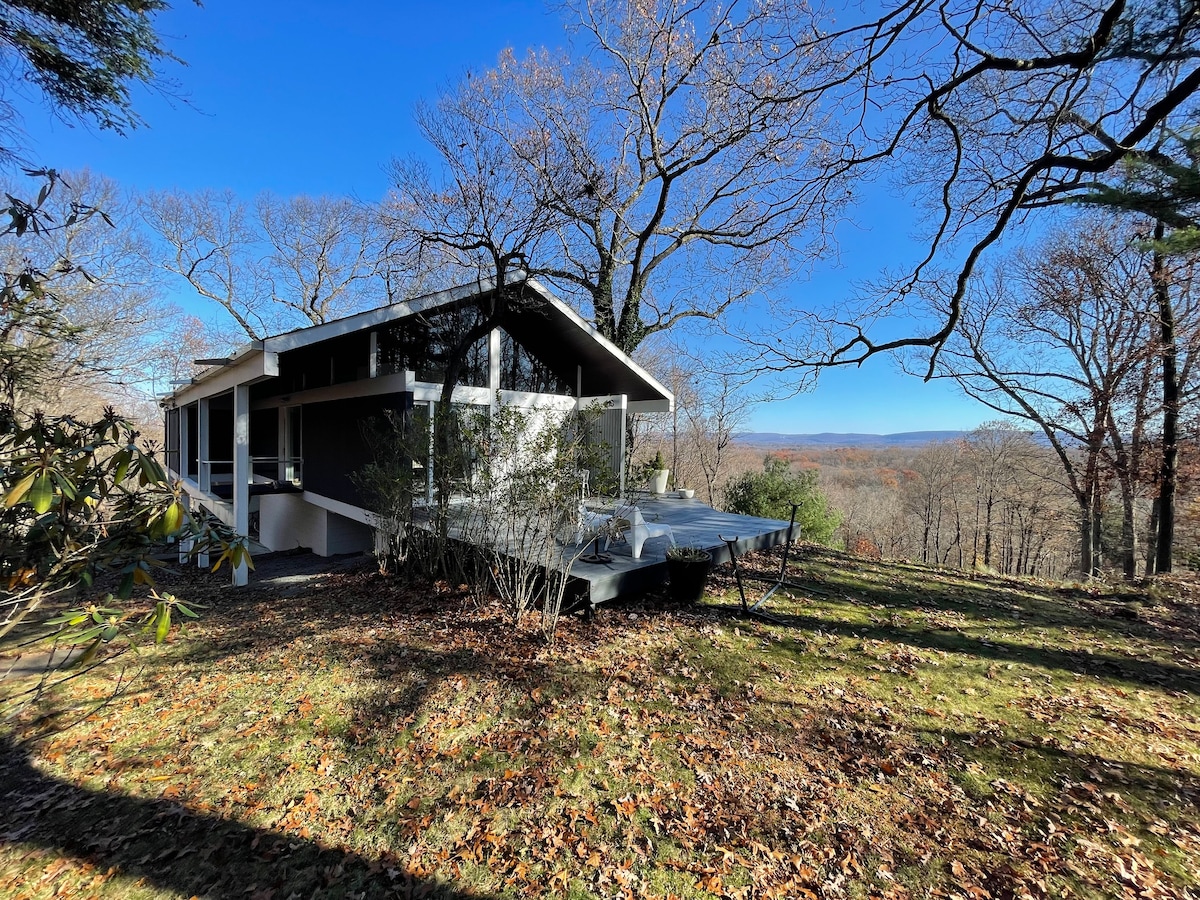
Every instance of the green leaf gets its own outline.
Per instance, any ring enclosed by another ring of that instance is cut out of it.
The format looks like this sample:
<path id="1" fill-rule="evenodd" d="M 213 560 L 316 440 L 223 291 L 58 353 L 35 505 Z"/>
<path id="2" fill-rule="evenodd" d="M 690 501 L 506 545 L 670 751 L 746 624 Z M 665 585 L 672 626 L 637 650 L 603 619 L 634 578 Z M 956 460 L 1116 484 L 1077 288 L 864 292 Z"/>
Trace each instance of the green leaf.
<path id="1" fill-rule="evenodd" d="M 182 525 L 184 516 L 184 510 L 182 504 L 177 501 L 171 504 L 164 513 L 163 522 L 163 526 L 166 536 L 172 535 L 179 531 Z"/>
<path id="2" fill-rule="evenodd" d="M 68 476 L 57 471 L 52 471 L 51 474 L 60 491 L 68 500 L 73 502 L 76 498 L 77 490 L 75 486 Z"/>
<path id="3" fill-rule="evenodd" d="M 93 660 L 97 654 L 102 644 L 102 638 L 97 636 L 85 652 L 76 660 L 71 664 L 72 668 L 76 666 L 81 667 L 85 666 Z"/>
<path id="4" fill-rule="evenodd" d="M 9 491 L 4 500 L 4 508 L 10 508 L 20 502 L 24 497 L 33 483 L 37 476 L 37 472 L 31 472 L 23 478 Z"/>
<path id="5" fill-rule="evenodd" d="M 29 500 L 35 512 L 40 515 L 48 511 L 52 504 L 54 495 L 52 482 L 49 473 L 44 473 L 37 477 L 29 494 Z"/>
<path id="6" fill-rule="evenodd" d="M 128 449 L 123 449 L 114 456 L 115 471 L 113 477 L 114 484 L 119 485 L 123 482 L 127 474 L 131 460 L 131 456 Z"/>
<path id="7" fill-rule="evenodd" d="M 166 472 L 156 459 L 143 453 L 142 458 L 142 467 L 152 484 L 165 484 L 167 480 Z"/>
<path id="8" fill-rule="evenodd" d="M 164 642 L 169 632 L 171 617 L 171 608 L 169 604 L 161 602 L 157 605 L 155 614 L 157 619 L 157 623 L 155 631 L 155 643 L 160 644 Z"/>
<path id="9" fill-rule="evenodd" d="M 89 612 L 84 612 L 73 611 L 64 613 L 46 620 L 46 624 L 66 624 L 71 626 L 75 626 L 80 624 L 89 618 Z"/>
<path id="10" fill-rule="evenodd" d="M 199 615 L 187 606 L 182 603 L 176 602 L 176 608 L 184 615 L 190 618 L 199 618 Z"/>

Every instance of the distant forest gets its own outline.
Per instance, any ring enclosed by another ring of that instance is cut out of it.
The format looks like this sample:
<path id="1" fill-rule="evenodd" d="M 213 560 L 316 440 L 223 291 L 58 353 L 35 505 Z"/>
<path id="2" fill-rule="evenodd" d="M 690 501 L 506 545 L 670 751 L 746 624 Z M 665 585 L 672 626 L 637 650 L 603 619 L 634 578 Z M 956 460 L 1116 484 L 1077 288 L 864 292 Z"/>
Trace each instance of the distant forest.
<path id="1" fill-rule="evenodd" d="M 928 432 L 891 436 L 865 435 L 740 435 L 726 450 L 722 483 L 744 472 L 760 469 L 767 455 L 786 459 L 794 471 L 816 471 L 820 490 L 841 518 L 833 543 L 858 554 L 880 558 L 907 559 L 935 565 L 1057 579 L 1079 577 L 1079 511 L 1063 481 L 1062 468 L 1044 442 L 1022 429 L 990 425 L 931 441 Z M 1118 576 L 1126 556 L 1131 552 L 1144 572 L 1155 490 L 1149 480 L 1137 500 L 1138 524 L 1132 548 L 1122 540 L 1121 498 L 1114 480 L 1103 503 L 1100 525 L 1103 568 Z M 1185 445 L 1181 452 L 1179 518 L 1175 549 L 1181 568 L 1200 569 L 1200 447 Z M 680 454 L 681 479 L 686 480 L 689 461 Z M 722 506 L 723 496 L 720 487 L 713 491 L 713 505 Z M 825 444 L 837 436 L 846 440 L 842 447 Z"/>

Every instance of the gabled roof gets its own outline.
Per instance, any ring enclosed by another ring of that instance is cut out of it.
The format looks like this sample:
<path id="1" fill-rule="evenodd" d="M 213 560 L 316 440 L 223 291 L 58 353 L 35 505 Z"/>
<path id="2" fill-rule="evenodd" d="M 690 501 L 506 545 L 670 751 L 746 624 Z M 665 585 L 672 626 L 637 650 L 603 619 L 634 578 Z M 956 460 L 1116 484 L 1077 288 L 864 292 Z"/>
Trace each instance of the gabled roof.
<path id="1" fill-rule="evenodd" d="M 554 369 L 573 372 L 576 365 L 582 366 L 584 374 L 582 396 L 626 394 L 631 401 L 674 399 L 662 384 L 535 279 L 516 273 L 507 280 L 509 284 L 523 283 L 526 290 L 535 294 L 535 301 L 512 311 L 501 326 Z M 244 345 L 231 357 L 230 365 L 237 366 L 252 360 L 256 354 L 277 355 L 356 332 L 371 330 L 414 315 L 453 306 L 475 298 L 483 298 L 495 290 L 495 279 L 483 279 L 413 299 L 372 309 L 318 325 L 299 328 Z M 216 367 L 199 374 L 189 386 L 181 386 L 173 395 L 191 391 L 229 369 Z M 574 385 L 573 375 L 567 381 Z"/>

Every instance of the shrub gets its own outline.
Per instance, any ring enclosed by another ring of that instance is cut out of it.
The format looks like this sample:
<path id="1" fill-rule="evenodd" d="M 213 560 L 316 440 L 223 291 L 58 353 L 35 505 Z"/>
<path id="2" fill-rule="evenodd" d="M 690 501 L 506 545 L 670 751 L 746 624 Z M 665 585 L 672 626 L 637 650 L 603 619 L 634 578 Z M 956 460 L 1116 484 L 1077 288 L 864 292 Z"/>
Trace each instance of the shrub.
<path id="1" fill-rule="evenodd" d="M 729 511 L 742 514 L 784 520 L 791 519 L 792 504 L 797 504 L 796 523 L 802 527 L 801 536 L 807 540 L 827 545 L 841 521 L 840 515 L 831 509 L 827 500 L 819 490 L 816 472 L 793 473 L 788 462 L 778 457 L 767 456 L 764 460 L 763 472 L 747 472 L 728 483 L 725 492 L 725 508 Z"/>
<path id="2" fill-rule="evenodd" d="M 105 575 L 117 577 L 118 589 L 99 603 L 67 611 L 47 621 L 63 627 L 52 636 L 66 643 L 89 645 L 82 661 L 88 661 L 117 637 L 130 638 L 131 613 L 126 605 L 136 585 L 154 586 L 155 555 L 170 538 L 184 543 L 191 553 L 219 553 L 217 564 L 250 562 L 246 541 L 215 521 L 193 515 L 184 505 L 179 485 L 170 483 L 152 448 L 141 447 L 132 425 L 109 409 L 95 423 L 37 413 L 23 421 L 11 408 L 0 407 L 0 638 L 17 627 L 45 603 L 81 600 L 97 578 Z M 141 624 L 161 643 L 170 631 L 174 609 L 191 618 L 192 612 L 169 595 L 155 596 L 155 609 Z"/>

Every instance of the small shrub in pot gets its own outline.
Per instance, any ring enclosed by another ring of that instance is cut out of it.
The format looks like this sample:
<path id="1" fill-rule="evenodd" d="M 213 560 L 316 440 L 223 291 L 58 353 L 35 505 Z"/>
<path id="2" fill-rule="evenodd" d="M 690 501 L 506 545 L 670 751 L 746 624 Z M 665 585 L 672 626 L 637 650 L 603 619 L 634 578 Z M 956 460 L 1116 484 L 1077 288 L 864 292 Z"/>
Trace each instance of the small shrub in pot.
<path id="1" fill-rule="evenodd" d="M 703 596 L 708 574 L 712 563 L 711 554 L 702 548 L 691 546 L 671 547 L 666 553 L 669 578 L 669 593 L 673 600 L 684 603 L 695 603 Z"/>

